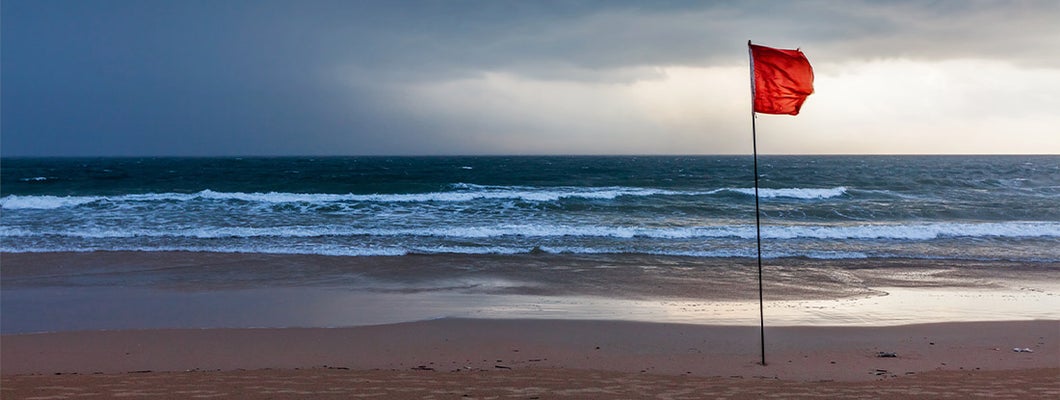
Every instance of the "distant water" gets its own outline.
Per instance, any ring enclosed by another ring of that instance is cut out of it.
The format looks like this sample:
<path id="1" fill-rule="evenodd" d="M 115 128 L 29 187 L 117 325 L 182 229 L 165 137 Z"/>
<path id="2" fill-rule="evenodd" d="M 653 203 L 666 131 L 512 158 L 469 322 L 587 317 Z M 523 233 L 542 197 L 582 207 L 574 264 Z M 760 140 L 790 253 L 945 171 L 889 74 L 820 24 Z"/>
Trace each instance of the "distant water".
<path id="1" fill-rule="evenodd" d="M 359 256 L 455 253 L 462 254 L 515 254 L 526 253 L 675 255 L 701 257 L 755 257 L 754 200 L 750 157 L 553 157 L 180 158 L 2 159 L 0 193 L 0 250 L 7 252 L 38 252 L 116 250 L 310 254 Z M 1060 262 L 1060 156 L 793 156 L 760 158 L 763 245 L 765 257 L 974 259 Z"/>

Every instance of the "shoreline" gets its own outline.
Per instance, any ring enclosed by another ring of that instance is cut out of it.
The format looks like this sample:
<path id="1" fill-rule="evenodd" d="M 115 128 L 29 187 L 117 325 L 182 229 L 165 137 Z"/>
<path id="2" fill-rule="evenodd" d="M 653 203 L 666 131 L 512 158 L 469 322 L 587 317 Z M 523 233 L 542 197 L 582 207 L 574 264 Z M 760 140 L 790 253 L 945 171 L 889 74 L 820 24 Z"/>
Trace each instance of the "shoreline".
<path id="1" fill-rule="evenodd" d="M 347 257 L 261 254 L 100 252 L 96 253 L 2 253 L 2 334 L 89 330 L 282 327 L 342 327 L 402 323 L 443 318 L 609 320 L 716 325 L 758 325 L 757 283 L 753 266 L 734 259 L 699 259 L 686 257 L 537 255 L 450 255 L 386 257 Z M 940 322 L 1060 319 L 1060 265 L 1053 263 L 1016 263 L 931 260 L 833 260 L 773 259 L 765 266 L 766 322 L 773 326 L 882 326 Z"/>
<path id="2" fill-rule="evenodd" d="M 316 287 L 339 286 L 383 292 L 410 293 L 445 290 L 463 290 L 485 293 L 553 296 L 584 295 L 634 299 L 758 300 L 757 291 L 744 291 L 743 285 L 757 285 L 755 258 L 677 256 L 641 254 L 563 254 L 541 253 L 515 254 L 417 254 L 393 256 L 337 256 L 331 255 L 174 251 L 0 252 L 4 289 L 35 287 L 139 287 L 179 291 L 210 291 L 270 287 Z M 1017 261 L 965 259 L 857 258 L 820 259 L 797 257 L 763 259 L 767 300 L 826 300 L 876 294 L 872 287 L 947 288 L 999 288 L 1011 284 L 1051 282 L 1060 276 L 1060 261 Z M 798 283 L 813 282 L 808 288 Z"/>

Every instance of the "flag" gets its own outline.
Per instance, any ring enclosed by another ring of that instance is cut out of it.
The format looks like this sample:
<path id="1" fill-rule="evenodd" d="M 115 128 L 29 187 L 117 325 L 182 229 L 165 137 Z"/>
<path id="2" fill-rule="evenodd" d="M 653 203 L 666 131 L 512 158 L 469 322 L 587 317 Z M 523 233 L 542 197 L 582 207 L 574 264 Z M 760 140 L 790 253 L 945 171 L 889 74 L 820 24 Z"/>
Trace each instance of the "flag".
<path id="1" fill-rule="evenodd" d="M 813 93 L 813 70 L 805 55 L 799 50 L 779 49 L 751 44 L 748 42 L 751 58 L 753 79 L 753 111 L 760 113 L 797 115 L 806 97 Z"/>

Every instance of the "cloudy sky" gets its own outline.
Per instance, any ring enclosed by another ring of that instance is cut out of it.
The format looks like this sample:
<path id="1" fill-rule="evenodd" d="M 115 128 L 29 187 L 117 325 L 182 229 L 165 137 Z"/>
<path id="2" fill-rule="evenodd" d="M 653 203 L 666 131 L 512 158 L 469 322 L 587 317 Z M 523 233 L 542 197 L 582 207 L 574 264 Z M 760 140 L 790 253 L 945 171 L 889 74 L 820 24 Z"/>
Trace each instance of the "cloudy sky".
<path id="1" fill-rule="evenodd" d="M 816 89 L 799 116 L 758 116 L 759 151 L 776 154 L 1017 153 L 1060 154 L 1060 1 L 1038 1 L 470 1 L 4 0 L 0 5 L 2 57 L 0 153 L 6 156 L 562 154 L 749 154 L 751 149 L 747 39 L 768 46 L 803 49 L 816 70 Z"/>

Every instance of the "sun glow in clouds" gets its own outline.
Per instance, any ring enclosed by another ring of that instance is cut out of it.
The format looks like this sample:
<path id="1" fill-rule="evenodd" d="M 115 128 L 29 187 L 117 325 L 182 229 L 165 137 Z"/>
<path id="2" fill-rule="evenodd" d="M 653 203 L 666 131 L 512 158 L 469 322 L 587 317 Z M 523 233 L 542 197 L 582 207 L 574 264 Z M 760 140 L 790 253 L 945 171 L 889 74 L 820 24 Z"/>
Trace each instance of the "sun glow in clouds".
<path id="1" fill-rule="evenodd" d="M 818 65 L 817 91 L 807 102 L 806 112 L 800 118 L 774 123 L 774 119 L 764 119 L 765 132 L 771 140 L 781 139 L 776 130 L 796 128 L 800 141 L 784 141 L 783 146 L 766 141 L 764 147 L 770 151 L 797 153 L 984 153 L 1060 153 L 1060 138 L 1055 127 L 1060 126 L 1060 96 L 1060 71 L 1052 69 L 1028 69 L 1001 62 L 980 60 L 958 60 L 929 62 L 893 59 L 837 65 Z"/>
<path id="2" fill-rule="evenodd" d="M 740 127 L 737 115 L 748 116 L 745 68 L 657 67 L 642 79 L 614 82 L 592 82 L 561 80 L 541 80 L 507 73 L 489 72 L 477 78 L 433 83 L 411 87 L 408 91 L 416 101 L 415 113 L 424 118 L 445 121 L 450 130 L 459 130 L 461 135 L 515 153 L 575 153 L 591 147 L 601 154 L 618 153 L 650 154 L 663 153 L 738 153 L 746 138 L 732 134 Z"/>
<path id="3" fill-rule="evenodd" d="M 415 101 L 414 113 L 423 118 L 441 122 L 441 126 L 483 146 L 513 153 L 576 153 L 590 147 L 600 153 L 667 154 L 683 153 L 742 154 L 749 152 L 749 79 L 747 66 L 701 68 L 676 66 L 647 68 L 640 78 L 617 82 L 603 81 L 547 80 L 502 72 L 485 72 L 474 78 L 426 83 L 405 89 Z M 1060 71 L 1049 69 L 1028 69 L 997 61 L 959 60 L 933 62 L 890 59 L 834 64 L 818 59 L 816 93 L 809 98 L 800 117 L 760 116 L 761 149 L 765 153 L 877 153 L 1060 153 L 1060 137 L 1052 127 L 1060 126 L 1060 98 Z"/>

